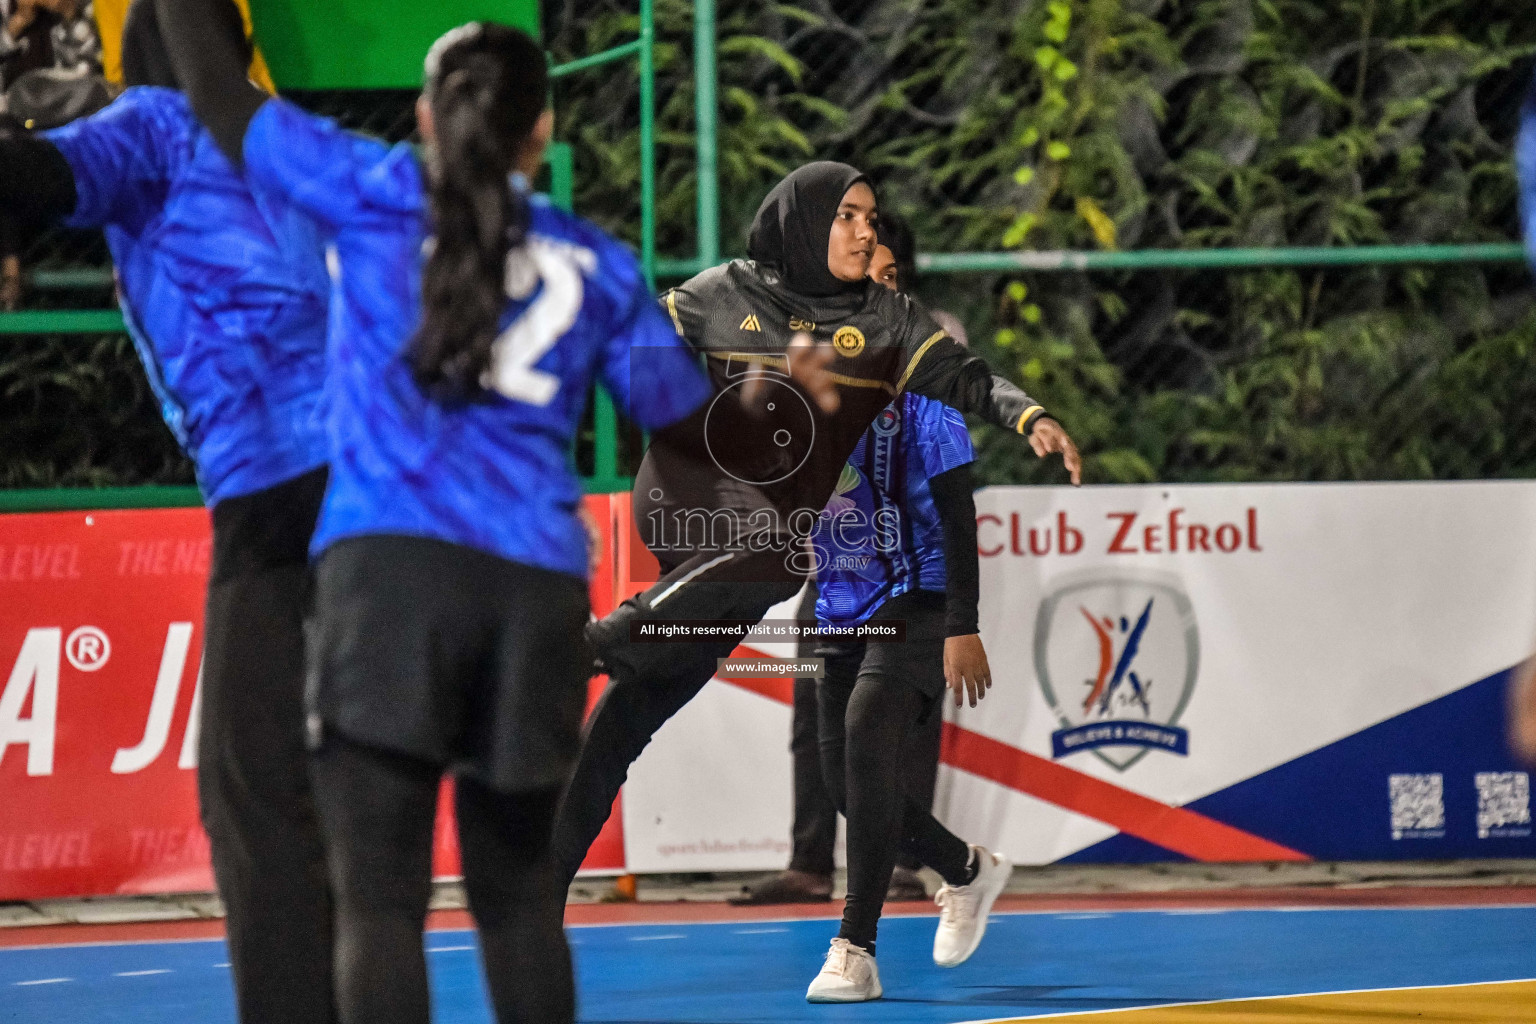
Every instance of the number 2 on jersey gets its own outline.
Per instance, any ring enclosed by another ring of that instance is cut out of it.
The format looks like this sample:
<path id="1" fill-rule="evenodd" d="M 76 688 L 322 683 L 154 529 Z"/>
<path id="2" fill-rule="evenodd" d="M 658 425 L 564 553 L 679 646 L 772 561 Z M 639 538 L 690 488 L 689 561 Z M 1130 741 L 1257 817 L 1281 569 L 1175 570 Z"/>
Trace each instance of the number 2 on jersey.
<path id="1" fill-rule="evenodd" d="M 561 382 L 557 375 L 534 368 L 543 357 L 574 324 L 583 302 L 584 284 L 575 254 L 530 238 L 524 252 L 509 254 L 507 289 L 510 298 L 523 298 L 533 285 L 514 281 L 518 270 L 527 271 L 526 265 L 514 269 L 513 260 L 530 257 L 538 274 L 533 284 L 542 279 L 543 289 L 516 320 L 493 343 L 491 363 L 486 375 L 486 385 L 509 398 L 540 407 L 548 405 L 558 392 Z"/>

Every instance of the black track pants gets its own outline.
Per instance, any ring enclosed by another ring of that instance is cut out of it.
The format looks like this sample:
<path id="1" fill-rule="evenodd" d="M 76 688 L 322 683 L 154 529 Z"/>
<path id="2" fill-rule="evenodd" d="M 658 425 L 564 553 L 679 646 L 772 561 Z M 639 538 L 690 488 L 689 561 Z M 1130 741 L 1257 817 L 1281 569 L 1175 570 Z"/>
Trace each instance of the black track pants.
<path id="1" fill-rule="evenodd" d="M 913 674 L 928 669 L 936 658 L 942 671 L 942 640 L 885 644 L 853 644 L 822 647 L 828 673 L 819 686 L 822 768 L 830 796 L 847 818 L 848 889 L 840 936 L 873 952 L 878 922 L 899 849 L 940 874 L 949 884 L 964 884 L 970 848 L 935 819 L 929 806 L 903 791 L 904 764 L 913 734 L 929 716 L 940 714 L 937 699 L 922 692 L 910 681 Z"/>
<path id="2" fill-rule="evenodd" d="M 201 817 L 209 838 L 216 881 L 227 912 L 227 938 L 239 1017 L 243 1024 L 328 1024 L 334 1020 L 331 967 L 332 949 L 331 906 L 323 852 L 307 771 L 303 706 L 304 654 L 302 625 L 309 593 L 307 548 L 325 485 L 323 469 L 258 493 L 225 500 L 212 510 L 214 559 L 207 597 L 199 738 L 198 783 Z"/>
<path id="3" fill-rule="evenodd" d="M 423 932 L 430 894 L 433 831 L 441 767 L 352 742 L 332 731 L 313 759 L 315 788 L 331 860 L 337 927 L 335 965 L 337 996 L 342 1024 L 430 1024 L 430 1009 Z M 574 986 L 571 961 L 562 926 L 563 889 L 548 850 L 557 792 L 550 789 L 512 795 L 495 791 L 463 775 L 456 780 L 456 807 L 467 896 L 478 930 L 482 963 L 496 1019 L 501 1024 L 570 1024 L 574 1019 Z"/>
<path id="4" fill-rule="evenodd" d="M 737 620 L 755 624 L 775 605 L 793 597 L 804 581 L 785 567 L 783 553 L 712 552 L 693 556 L 665 574 L 660 581 L 588 629 L 588 640 L 610 672 L 611 681 L 588 721 L 578 762 L 560 809 L 554 837 L 555 857 L 568 884 L 606 821 L 631 764 L 639 757 L 656 731 L 699 692 L 716 671 L 718 659 L 731 655 L 745 630 L 715 641 L 648 643 L 631 641 L 631 624 L 652 621 L 681 620 Z"/>

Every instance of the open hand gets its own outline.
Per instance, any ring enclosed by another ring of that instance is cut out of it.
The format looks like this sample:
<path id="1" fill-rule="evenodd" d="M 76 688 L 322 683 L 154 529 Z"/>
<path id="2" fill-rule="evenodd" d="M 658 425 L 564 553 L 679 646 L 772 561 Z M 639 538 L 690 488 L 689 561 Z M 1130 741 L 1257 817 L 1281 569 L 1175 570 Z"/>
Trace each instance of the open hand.
<path id="1" fill-rule="evenodd" d="M 1057 421 L 1048 417 L 1041 417 L 1033 426 L 1028 439 L 1036 455 L 1043 458 L 1049 454 L 1058 452 L 1062 454 L 1065 467 L 1069 472 L 1072 484 L 1076 486 L 1081 486 L 1081 460 L 1076 446 L 1064 429 Z"/>
<path id="2" fill-rule="evenodd" d="M 835 359 L 835 353 L 831 345 L 824 343 L 816 344 L 808 333 L 797 332 L 786 351 L 787 368 L 790 376 L 807 394 L 826 415 L 834 415 L 840 406 L 840 395 L 830 368 Z"/>
<path id="3" fill-rule="evenodd" d="M 785 352 L 785 372 L 826 415 L 833 415 L 840 406 L 840 396 L 830 367 L 836 357 L 831 345 L 815 343 L 809 334 L 797 332 Z M 763 369 L 761 365 L 754 364 L 747 371 L 741 397 L 744 407 L 757 414 L 766 382 L 774 376 Z"/>
<path id="4" fill-rule="evenodd" d="M 953 694 L 955 706 L 960 706 L 964 698 L 968 696 L 970 706 L 975 708 L 992 684 L 990 668 L 983 644 L 978 634 L 947 637 L 944 648 L 944 672 L 947 685 Z"/>

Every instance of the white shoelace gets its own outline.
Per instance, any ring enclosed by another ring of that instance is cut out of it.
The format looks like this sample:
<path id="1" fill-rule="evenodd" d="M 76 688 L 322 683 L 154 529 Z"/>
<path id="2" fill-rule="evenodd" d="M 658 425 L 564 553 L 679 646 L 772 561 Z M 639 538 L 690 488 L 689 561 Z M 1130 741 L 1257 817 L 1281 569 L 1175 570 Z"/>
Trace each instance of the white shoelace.
<path id="1" fill-rule="evenodd" d="M 974 913 L 979 903 L 979 897 L 974 882 L 970 885 L 957 887 L 946 885 L 941 887 L 935 895 L 935 902 L 942 910 L 941 918 L 946 923 L 953 923 L 955 917 L 964 912 Z"/>
<path id="2" fill-rule="evenodd" d="M 849 964 L 851 953 L 851 945 L 846 942 L 834 942 L 831 946 L 827 955 L 824 969 L 830 969 L 840 976 L 846 977 L 849 973 Z"/>

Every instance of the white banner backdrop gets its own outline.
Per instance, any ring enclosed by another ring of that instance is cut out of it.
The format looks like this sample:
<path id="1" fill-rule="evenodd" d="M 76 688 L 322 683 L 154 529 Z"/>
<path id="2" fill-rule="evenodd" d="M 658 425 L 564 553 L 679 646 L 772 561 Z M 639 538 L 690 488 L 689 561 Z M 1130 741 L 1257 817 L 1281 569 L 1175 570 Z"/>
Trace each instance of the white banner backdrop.
<path id="1" fill-rule="evenodd" d="M 977 494 L 982 576 L 981 627 L 997 684 L 979 708 L 948 711 L 955 726 L 941 776 L 936 811 L 961 837 L 1007 851 L 1019 863 L 1052 863 L 1127 830 L 1163 848 L 1204 859 L 1268 858 L 1271 847 L 1319 857 L 1336 848 L 1371 856 L 1518 855 L 1530 842 L 1530 829 L 1491 827 L 1479 801 L 1480 837 L 1461 830 L 1455 815 L 1477 772 L 1511 778 L 1494 714 L 1456 751 L 1437 751 L 1439 728 L 1426 726 L 1382 753 L 1393 772 L 1444 788 L 1439 829 L 1427 803 L 1411 821 L 1385 771 L 1348 782 L 1361 815 L 1319 807 L 1315 829 L 1332 830 L 1325 838 L 1241 809 L 1238 831 L 1196 815 L 1164 814 L 1321 751 L 1508 668 L 1528 653 L 1536 624 L 1536 482 L 1234 485 L 987 489 Z M 626 860 L 631 871 L 754 870 L 784 866 L 790 825 L 789 708 L 782 702 L 715 681 L 658 735 L 631 773 L 625 799 Z M 1499 821 L 1520 825 L 1518 806 Z M 1487 845 L 1502 836 L 1521 847 Z M 792 618 L 792 603 L 770 617 Z M 1405 848 L 1402 836 L 1428 840 Z"/>

